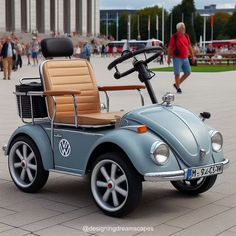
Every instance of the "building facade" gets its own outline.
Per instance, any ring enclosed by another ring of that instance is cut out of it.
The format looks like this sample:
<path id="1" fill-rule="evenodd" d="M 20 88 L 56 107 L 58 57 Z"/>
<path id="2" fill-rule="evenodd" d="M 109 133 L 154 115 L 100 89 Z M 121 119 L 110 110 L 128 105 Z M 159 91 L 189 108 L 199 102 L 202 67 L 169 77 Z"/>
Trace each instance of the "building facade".
<path id="1" fill-rule="evenodd" d="M 217 5 L 215 4 L 210 4 L 212 5 L 204 6 L 204 9 L 198 9 L 197 12 L 198 13 L 201 15 L 204 14 L 215 15 L 216 13 L 223 12 L 227 13 L 231 15 L 236 11 L 236 6 L 235 4 L 235 8 L 217 8 Z"/>
<path id="2" fill-rule="evenodd" d="M 77 33 L 84 36 L 91 35 L 99 35 L 100 31 L 100 5 L 99 0 L 0 0 L 0 32 L 30 32 L 37 31 L 41 33 L 57 32 L 62 33 Z"/>

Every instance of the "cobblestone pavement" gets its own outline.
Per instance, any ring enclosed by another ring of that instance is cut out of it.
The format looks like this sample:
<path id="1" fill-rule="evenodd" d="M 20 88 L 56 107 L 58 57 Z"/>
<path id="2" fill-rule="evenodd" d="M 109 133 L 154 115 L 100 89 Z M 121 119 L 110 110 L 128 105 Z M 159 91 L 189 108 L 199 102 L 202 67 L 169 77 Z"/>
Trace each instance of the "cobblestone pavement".
<path id="1" fill-rule="evenodd" d="M 224 136 L 224 148 L 225 156 L 231 160 L 230 168 L 226 170 L 224 174 L 219 176 L 214 187 L 207 192 L 197 197 L 187 197 L 176 191 L 169 182 L 161 183 L 143 183 L 143 197 L 140 205 L 133 213 L 122 219 L 107 217 L 100 212 L 93 202 L 89 190 L 88 178 L 80 178 L 52 173 L 46 185 L 38 194 L 28 194 L 20 192 L 13 184 L 9 175 L 7 164 L 7 158 L 0 152 L 0 235 L 71 235 L 129 235 L 236 235 L 236 98 L 236 72 L 227 72 L 225 73 L 195 73 L 182 85 L 183 95 L 176 94 L 175 103 L 188 108 L 198 114 L 202 111 L 210 111 L 213 117 L 206 123 L 222 132 Z M 25 66 L 20 71 L 13 72 L 11 81 L 4 81 L 0 72 L 0 105 L 1 109 L 0 120 L 0 145 L 5 144 L 13 131 L 17 126 L 22 124 L 16 112 L 16 103 L 13 93 L 14 87 L 20 78 L 38 76 L 38 67 Z M 134 74 L 118 81 L 112 78 L 113 72 L 109 72 L 106 68 L 111 59 L 92 58 L 92 62 L 99 85 L 129 84 L 140 83 Z M 114 92 L 111 96 L 112 111 L 123 108 L 127 110 L 140 106 L 140 101 L 136 93 L 124 92 Z M 173 87 L 173 73 L 158 73 L 152 81 L 154 88 L 158 95 L 159 100 L 166 91 L 176 92 Z M 148 229 L 154 230 L 149 232 L 137 231 L 142 228 L 130 228 L 125 232 L 120 231 L 128 229 L 119 227 L 153 227 Z M 145 92 L 145 102 L 150 103 L 147 95 Z M 123 67 L 127 69 L 131 65 L 127 62 Z M 105 226 L 116 232 L 112 233 L 108 228 L 100 228 Z M 151 67 L 157 66 L 154 62 Z"/>

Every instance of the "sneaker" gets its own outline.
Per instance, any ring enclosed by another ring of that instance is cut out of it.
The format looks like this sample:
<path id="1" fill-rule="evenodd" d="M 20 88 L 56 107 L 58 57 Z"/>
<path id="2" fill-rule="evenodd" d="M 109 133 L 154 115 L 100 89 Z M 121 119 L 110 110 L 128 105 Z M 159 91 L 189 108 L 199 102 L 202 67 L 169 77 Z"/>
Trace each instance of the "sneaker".
<path id="1" fill-rule="evenodd" d="M 181 88 L 177 88 L 176 84 L 173 84 L 173 85 L 175 88 L 177 92 L 178 93 L 182 93 L 182 92 Z"/>

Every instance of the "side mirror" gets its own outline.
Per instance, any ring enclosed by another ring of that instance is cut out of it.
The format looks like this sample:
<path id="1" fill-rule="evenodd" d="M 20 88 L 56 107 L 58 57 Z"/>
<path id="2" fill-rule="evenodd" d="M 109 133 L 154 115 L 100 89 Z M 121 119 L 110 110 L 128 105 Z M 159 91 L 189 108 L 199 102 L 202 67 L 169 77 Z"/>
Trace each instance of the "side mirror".
<path id="1" fill-rule="evenodd" d="M 200 113 L 200 115 L 201 119 L 202 117 L 202 121 L 204 121 L 206 119 L 210 119 L 211 115 L 209 112 L 204 112 Z"/>

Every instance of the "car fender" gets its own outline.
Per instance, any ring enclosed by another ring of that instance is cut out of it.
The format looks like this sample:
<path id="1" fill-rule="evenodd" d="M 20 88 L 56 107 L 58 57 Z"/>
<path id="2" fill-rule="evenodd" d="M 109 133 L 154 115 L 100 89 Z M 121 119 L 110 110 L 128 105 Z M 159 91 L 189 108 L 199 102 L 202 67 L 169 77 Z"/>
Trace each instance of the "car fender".
<path id="1" fill-rule="evenodd" d="M 49 137 L 48 136 L 44 130 L 40 125 L 37 125 L 27 124 L 16 129 L 9 139 L 6 149 L 6 155 L 9 155 L 11 144 L 17 136 L 25 135 L 31 138 L 37 146 L 41 156 L 43 165 L 45 170 L 54 169 L 53 158 L 53 154 Z"/>
<path id="2" fill-rule="evenodd" d="M 89 162 L 91 163 L 93 158 L 97 158 L 94 154 L 99 147 L 105 144 L 109 145 L 113 144 L 117 146 L 124 152 L 131 162 L 137 171 L 142 175 L 146 173 L 153 172 L 161 172 L 175 170 L 179 170 L 180 168 L 178 163 L 173 153 L 170 150 L 170 159 L 166 165 L 162 166 L 155 164 L 151 157 L 150 151 L 152 146 L 154 142 L 159 141 L 163 141 L 159 137 L 150 131 L 146 132 L 147 133 L 140 134 L 135 131 L 128 129 L 124 128 L 120 128 L 108 133 L 98 140 L 95 144 L 90 154 Z M 105 149 L 102 153 L 106 153 Z"/>

